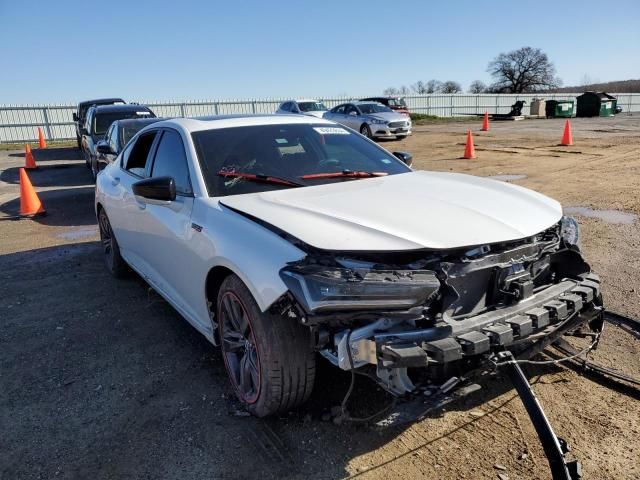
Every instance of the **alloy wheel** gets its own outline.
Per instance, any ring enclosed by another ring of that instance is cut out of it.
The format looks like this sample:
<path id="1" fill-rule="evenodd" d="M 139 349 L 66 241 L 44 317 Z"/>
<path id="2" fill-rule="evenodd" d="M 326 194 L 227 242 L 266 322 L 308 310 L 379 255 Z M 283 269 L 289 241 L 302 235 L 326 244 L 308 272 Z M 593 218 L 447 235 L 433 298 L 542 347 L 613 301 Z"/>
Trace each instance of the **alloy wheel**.
<path id="1" fill-rule="evenodd" d="M 260 391 L 260 377 L 259 356 L 249 316 L 242 302 L 232 291 L 226 291 L 220 301 L 220 324 L 223 354 L 228 373 L 233 385 L 242 401 L 251 404 L 257 401 Z"/>

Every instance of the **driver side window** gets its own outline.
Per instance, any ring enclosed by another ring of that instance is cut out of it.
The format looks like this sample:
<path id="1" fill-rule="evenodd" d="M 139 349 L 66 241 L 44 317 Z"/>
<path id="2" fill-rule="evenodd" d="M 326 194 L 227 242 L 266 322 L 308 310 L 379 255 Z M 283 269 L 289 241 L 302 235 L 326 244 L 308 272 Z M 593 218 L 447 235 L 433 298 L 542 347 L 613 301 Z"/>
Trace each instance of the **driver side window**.
<path id="1" fill-rule="evenodd" d="M 345 112 L 347 115 L 352 114 L 358 114 L 358 111 L 354 105 L 348 105 Z"/>
<path id="2" fill-rule="evenodd" d="M 135 143 L 126 150 L 123 156 L 123 168 L 127 171 L 136 176 L 143 178 L 147 177 L 146 172 L 146 167 L 150 151 L 157 133 L 157 131 L 152 131 L 139 136 Z"/>

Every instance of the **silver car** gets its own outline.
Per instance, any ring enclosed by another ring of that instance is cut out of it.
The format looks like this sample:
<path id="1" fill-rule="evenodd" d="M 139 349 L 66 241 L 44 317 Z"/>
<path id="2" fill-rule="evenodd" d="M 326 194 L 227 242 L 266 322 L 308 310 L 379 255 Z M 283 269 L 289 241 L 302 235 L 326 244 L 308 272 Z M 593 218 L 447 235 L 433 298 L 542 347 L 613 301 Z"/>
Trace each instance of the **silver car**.
<path id="1" fill-rule="evenodd" d="M 405 115 L 395 112 L 389 108 L 379 103 L 362 101 L 364 102 L 359 102 L 347 103 L 336 106 L 328 112 L 324 114 L 323 118 L 342 124 L 360 132 L 363 135 L 369 138 L 383 138 L 388 139 L 399 138 L 403 138 L 410 134 L 412 125 L 410 119 Z"/>

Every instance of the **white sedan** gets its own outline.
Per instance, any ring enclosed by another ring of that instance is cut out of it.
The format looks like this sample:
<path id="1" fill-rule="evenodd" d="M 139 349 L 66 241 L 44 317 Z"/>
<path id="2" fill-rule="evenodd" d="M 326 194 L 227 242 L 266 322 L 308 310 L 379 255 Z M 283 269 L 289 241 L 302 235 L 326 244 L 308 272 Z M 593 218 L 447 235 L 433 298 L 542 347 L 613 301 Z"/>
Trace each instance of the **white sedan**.
<path id="1" fill-rule="evenodd" d="M 419 394 L 425 385 L 437 385 L 462 370 L 479 365 L 497 350 L 547 341 L 556 333 L 586 325 L 596 328 L 601 301 L 598 279 L 580 255 L 576 222 L 564 217 L 557 201 L 511 184 L 454 173 L 412 171 L 408 153 L 392 154 L 349 128 L 315 117 L 275 115 L 172 119 L 155 123 L 139 132 L 97 179 L 95 204 L 107 268 L 117 277 L 134 269 L 207 339 L 221 347 L 228 374 L 238 397 L 253 414 L 260 416 L 284 412 L 306 401 L 313 388 L 317 353 L 343 370 L 363 372 L 394 395 Z"/>

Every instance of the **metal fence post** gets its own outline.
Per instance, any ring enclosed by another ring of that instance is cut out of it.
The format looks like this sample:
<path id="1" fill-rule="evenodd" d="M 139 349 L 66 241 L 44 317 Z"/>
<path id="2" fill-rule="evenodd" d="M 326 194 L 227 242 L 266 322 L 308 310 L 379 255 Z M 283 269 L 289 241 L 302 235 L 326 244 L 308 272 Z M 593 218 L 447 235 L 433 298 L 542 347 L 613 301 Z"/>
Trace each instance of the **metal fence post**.
<path id="1" fill-rule="evenodd" d="M 214 111 L 215 115 L 218 115 L 219 113 L 218 107 L 218 103 L 216 101 L 214 104 Z"/>
<path id="2" fill-rule="evenodd" d="M 181 116 L 183 117 L 187 116 L 185 114 L 185 105 L 186 104 L 182 103 L 180 105 Z"/>
<path id="3" fill-rule="evenodd" d="M 254 101 L 251 102 L 252 112 L 254 114 L 256 114 L 256 102 Z"/>
<path id="4" fill-rule="evenodd" d="M 45 125 L 44 126 L 46 131 L 47 139 L 49 141 L 53 140 L 51 129 L 51 127 L 49 117 L 49 111 L 48 107 L 44 107 L 46 108 L 43 108 L 43 113 Z"/>
<path id="5" fill-rule="evenodd" d="M 494 113 L 498 114 L 499 104 L 499 97 L 497 94 L 495 97 L 495 111 Z"/>

